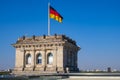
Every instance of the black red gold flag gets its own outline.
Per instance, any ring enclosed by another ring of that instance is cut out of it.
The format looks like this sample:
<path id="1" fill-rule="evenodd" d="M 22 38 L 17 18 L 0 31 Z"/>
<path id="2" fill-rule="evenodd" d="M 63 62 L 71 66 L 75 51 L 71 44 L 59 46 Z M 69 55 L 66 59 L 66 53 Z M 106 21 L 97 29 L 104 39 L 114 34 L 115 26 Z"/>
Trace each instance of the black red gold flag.
<path id="1" fill-rule="evenodd" d="M 63 18 L 54 8 L 50 6 L 50 18 L 57 20 L 58 22 L 62 22 Z"/>

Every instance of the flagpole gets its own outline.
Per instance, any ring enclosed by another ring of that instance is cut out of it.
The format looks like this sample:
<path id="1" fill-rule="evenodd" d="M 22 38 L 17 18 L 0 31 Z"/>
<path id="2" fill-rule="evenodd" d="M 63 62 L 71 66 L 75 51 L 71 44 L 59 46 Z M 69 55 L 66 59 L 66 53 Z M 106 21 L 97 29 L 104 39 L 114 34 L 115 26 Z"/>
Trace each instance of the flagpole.
<path id="1" fill-rule="evenodd" d="M 48 36 L 50 36 L 50 3 L 48 1 Z"/>

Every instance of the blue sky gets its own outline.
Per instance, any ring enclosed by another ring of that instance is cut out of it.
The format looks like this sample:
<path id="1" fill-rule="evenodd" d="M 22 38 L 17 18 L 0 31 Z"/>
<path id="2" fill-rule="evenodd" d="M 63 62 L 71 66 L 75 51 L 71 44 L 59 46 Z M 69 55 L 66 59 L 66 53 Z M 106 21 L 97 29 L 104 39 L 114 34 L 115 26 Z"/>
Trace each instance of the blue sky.
<path id="1" fill-rule="evenodd" d="M 90 69 L 107 69 L 105 68 L 110 67 L 113 69 L 119 69 L 120 71 L 120 62 L 119 64 L 120 56 L 120 4 L 119 6 L 120 2 L 119 0 L 51 0 L 51 5 L 64 17 L 63 22 L 64 23 L 59 23 L 51 18 L 51 34 L 54 35 L 54 33 L 60 34 L 64 34 L 70 37 L 75 40 L 80 47 L 81 45 L 81 49 L 78 54 L 78 64 L 80 69 L 85 69 L 83 70 Z M 48 10 L 47 8 L 48 4 L 48 0 L 0 0 L 0 69 L 14 68 L 15 53 L 15 49 L 10 45 L 14 43 L 15 43 L 18 38 L 24 35 L 29 36 L 35 35 L 38 36 L 45 34 L 47 35 L 47 22 Z"/>

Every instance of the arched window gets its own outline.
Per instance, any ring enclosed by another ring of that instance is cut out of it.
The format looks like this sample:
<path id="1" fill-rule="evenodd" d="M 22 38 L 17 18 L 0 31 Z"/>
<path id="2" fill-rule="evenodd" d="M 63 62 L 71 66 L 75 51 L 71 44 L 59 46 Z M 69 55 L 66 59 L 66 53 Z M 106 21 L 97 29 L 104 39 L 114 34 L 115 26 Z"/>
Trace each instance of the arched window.
<path id="1" fill-rule="evenodd" d="M 37 58 L 37 64 L 41 64 L 42 62 L 42 55 L 40 53 L 38 54 L 36 60 Z"/>
<path id="2" fill-rule="evenodd" d="M 49 53 L 47 58 L 48 62 L 46 63 L 51 64 L 53 63 L 53 54 L 51 53 Z"/>
<path id="3" fill-rule="evenodd" d="M 29 53 L 26 57 L 26 64 L 31 64 L 32 60 L 30 59 L 32 59 L 30 54 Z"/>

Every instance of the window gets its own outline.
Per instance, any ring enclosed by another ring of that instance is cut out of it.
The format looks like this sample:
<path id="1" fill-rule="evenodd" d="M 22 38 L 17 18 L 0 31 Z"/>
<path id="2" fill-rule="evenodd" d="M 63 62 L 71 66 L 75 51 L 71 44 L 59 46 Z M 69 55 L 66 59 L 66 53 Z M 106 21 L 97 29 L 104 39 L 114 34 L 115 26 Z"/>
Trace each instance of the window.
<path id="1" fill-rule="evenodd" d="M 51 53 L 49 53 L 47 58 L 48 62 L 46 63 L 51 64 L 53 63 L 53 54 Z"/>
<path id="2" fill-rule="evenodd" d="M 26 57 L 26 64 L 31 64 L 32 59 L 31 61 L 31 55 L 29 53 Z"/>
<path id="3" fill-rule="evenodd" d="M 41 64 L 42 62 L 42 55 L 39 53 L 37 56 L 37 64 Z"/>

